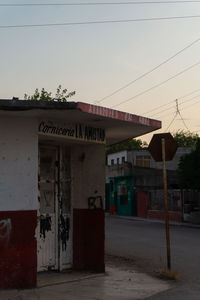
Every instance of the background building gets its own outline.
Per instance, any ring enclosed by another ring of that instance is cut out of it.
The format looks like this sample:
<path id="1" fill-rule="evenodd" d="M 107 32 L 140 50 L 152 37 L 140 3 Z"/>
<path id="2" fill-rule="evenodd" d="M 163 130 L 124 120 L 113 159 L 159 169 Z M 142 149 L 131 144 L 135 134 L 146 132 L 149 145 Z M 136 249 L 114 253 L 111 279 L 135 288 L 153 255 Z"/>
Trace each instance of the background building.
<path id="1" fill-rule="evenodd" d="M 107 157 L 106 177 L 107 187 L 107 201 L 110 203 L 106 206 L 110 212 L 110 213 L 128 216 L 148 217 L 149 218 L 164 219 L 163 179 L 162 168 L 162 163 L 158 162 L 155 162 L 147 148 L 126 150 L 110 154 Z M 179 147 L 172 161 L 166 161 L 168 191 L 169 213 L 169 217 L 171 221 L 176 221 L 180 222 L 187 219 L 186 212 L 183 211 L 184 207 L 183 203 L 184 193 L 180 190 L 177 172 L 178 164 L 181 156 L 191 152 L 191 148 Z"/>

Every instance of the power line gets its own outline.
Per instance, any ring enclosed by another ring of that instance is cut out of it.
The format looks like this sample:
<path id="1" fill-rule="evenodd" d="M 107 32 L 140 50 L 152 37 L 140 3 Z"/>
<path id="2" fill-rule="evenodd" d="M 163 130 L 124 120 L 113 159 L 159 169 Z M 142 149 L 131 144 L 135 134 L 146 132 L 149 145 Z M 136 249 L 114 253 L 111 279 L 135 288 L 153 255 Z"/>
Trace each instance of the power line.
<path id="1" fill-rule="evenodd" d="M 161 82 L 160 83 L 153 86 L 139 93 L 134 96 L 127 99 L 111 107 L 113 108 L 128 102 L 139 97 L 139 96 L 143 95 L 148 92 L 162 85 L 175 78 L 188 71 L 196 66 L 200 64 L 200 61 L 199 61 L 194 64 L 179 72 L 167 79 Z"/>
<path id="2" fill-rule="evenodd" d="M 173 123 L 177 116 L 179 115 L 186 129 L 189 131 L 189 130 L 183 118 L 182 117 L 182 116 L 179 109 L 178 103 L 178 99 L 175 100 L 176 104 L 176 110 L 175 115 L 172 120 L 168 126 L 166 130 L 167 131 Z"/>
<path id="3" fill-rule="evenodd" d="M 173 123 L 176 118 L 177 115 L 175 114 L 172 120 L 168 126 L 165 131 L 167 131 Z"/>
<path id="4" fill-rule="evenodd" d="M 165 107 L 175 101 L 173 100 L 166 103 L 167 104 L 160 105 L 152 109 L 151 110 L 144 113 L 141 114 L 144 115 L 145 115 L 149 113 L 159 109 L 160 108 Z M 196 92 L 200 90 L 200 88 L 195 90 L 194 90 L 191 92 L 177 98 L 178 99 L 182 99 L 191 95 Z M 156 113 L 155 114 L 150 116 L 150 117 L 155 115 L 159 113 L 160 112 Z"/>
<path id="5" fill-rule="evenodd" d="M 175 106 L 170 106 L 169 108 L 165 109 L 153 114 L 154 115 L 150 115 L 150 117 L 154 117 L 154 116 L 159 114 L 163 112 L 165 112 L 173 108 Z M 197 95 L 187 100 L 180 103 L 179 105 L 181 105 L 187 102 L 189 102 L 193 100 L 194 99 L 195 99 L 200 96 L 200 95 Z M 159 106 L 162 107 L 166 106 L 170 103 L 175 102 L 173 101 L 175 100 L 171 101 L 167 104 L 165 105 Z M 180 98 L 177 99 L 183 99 L 184 97 Z"/>
<path id="6" fill-rule="evenodd" d="M 200 94 L 197 95 L 187 100 L 182 102 L 182 103 L 179 104 L 182 105 L 187 102 L 189 102 L 199 97 L 200 97 Z M 192 104 L 190 104 L 190 105 L 185 107 L 181 109 L 181 111 L 194 105 L 200 101 L 198 99 L 198 101 Z M 159 112 L 159 113 L 166 112 L 166 111 L 171 109 L 175 107 L 174 106 L 169 108 Z M 162 115 L 162 119 L 170 115 L 168 114 L 163 116 Z M 155 114 L 151 116 L 149 117 L 155 116 Z"/>
<path id="7" fill-rule="evenodd" d="M 200 1 L 198 0 L 182 0 L 180 1 L 137 1 L 117 2 L 93 2 L 73 3 L 20 3 L 16 4 L 14 3 L 8 4 L 6 3 L 0 4 L 0 7 L 21 7 L 40 6 L 99 6 L 118 5 L 141 5 L 164 4 L 174 4 L 193 3 L 200 3 Z"/>
<path id="8" fill-rule="evenodd" d="M 125 85 L 109 94 L 106 96 L 105 96 L 99 100 L 94 102 L 95 104 L 98 103 L 98 104 L 102 102 L 106 99 L 114 95 L 123 90 L 134 83 L 145 77 L 153 72 L 162 66 L 167 63 L 180 54 L 191 47 L 195 44 L 200 41 L 200 38 L 198 38 L 191 43 L 168 58 L 153 68 L 139 76 Z"/>
<path id="9" fill-rule="evenodd" d="M 0 29 L 11 28 L 21 28 L 40 27 L 47 27 L 64 26 L 83 25 L 105 24 L 112 23 L 123 23 L 138 22 L 153 21 L 172 20 L 179 19 L 183 19 L 200 18 L 200 15 L 191 15 L 189 16 L 180 16 L 164 17 L 146 18 L 134 19 L 130 19 L 112 20 L 94 21 L 76 22 L 56 23 L 36 24 L 31 24 L 11 25 L 0 25 Z"/>

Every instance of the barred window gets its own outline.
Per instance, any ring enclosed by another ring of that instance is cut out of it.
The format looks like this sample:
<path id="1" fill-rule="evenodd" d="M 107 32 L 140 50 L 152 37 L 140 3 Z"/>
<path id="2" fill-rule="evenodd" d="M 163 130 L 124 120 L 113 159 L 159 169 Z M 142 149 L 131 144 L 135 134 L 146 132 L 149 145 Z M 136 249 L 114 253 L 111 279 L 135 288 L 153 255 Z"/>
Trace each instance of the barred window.
<path id="1" fill-rule="evenodd" d="M 136 166 L 143 167 L 148 167 L 149 169 L 150 165 L 150 156 L 146 156 L 148 155 L 144 156 L 136 156 Z"/>

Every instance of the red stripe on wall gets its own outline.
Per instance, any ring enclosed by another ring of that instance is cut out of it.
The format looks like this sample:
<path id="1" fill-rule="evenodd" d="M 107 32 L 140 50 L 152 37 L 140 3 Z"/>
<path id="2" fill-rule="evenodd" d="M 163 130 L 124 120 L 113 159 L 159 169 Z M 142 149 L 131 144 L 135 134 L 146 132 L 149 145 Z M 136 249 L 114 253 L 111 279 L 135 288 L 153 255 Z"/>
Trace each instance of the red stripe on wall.
<path id="1" fill-rule="evenodd" d="M 105 272 L 104 254 L 104 250 L 105 234 L 104 235 L 105 227 L 105 215 L 103 210 L 74 209 L 73 214 L 73 267 L 76 269 L 83 269 L 98 272 Z"/>
<path id="2" fill-rule="evenodd" d="M 0 214 L 0 287 L 5 289 L 10 288 L 30 288 L 36 286 L 37 272 L 37 243 L 35 237 L 35 231 L 37 224 L 37 211 L 1 211 Z"/>

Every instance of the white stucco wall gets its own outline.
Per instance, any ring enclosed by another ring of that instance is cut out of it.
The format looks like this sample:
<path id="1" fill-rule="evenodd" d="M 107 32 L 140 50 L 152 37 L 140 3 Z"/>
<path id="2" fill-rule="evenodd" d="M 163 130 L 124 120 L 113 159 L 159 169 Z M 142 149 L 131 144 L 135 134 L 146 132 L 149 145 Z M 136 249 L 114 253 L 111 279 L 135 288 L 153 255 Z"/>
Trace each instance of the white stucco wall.
<path id="1" fill-rule="evenodd" d="M 71 168 L 72 188 L 72 198 L 73 208 L 88 208 L 88 197 L 94 196 L 102 196 L 103 202 L 105 197 L 105 145 L 73 145 L 71 152 L 71 162 L 72 170 Z"/>
<path id="2" fill-rule="evenodd" d="M 38 161 L 38 148 L 37 125 L 38 124 L 36 119 L 28 118 L 18 118 L 12 117 L 2 118 L 1 116 L 0 121 L 0 211 L 36 210 L 37 209 Z"/>
<path id="3" fill-rule="evenodd" d="M 125 149 L 124 151 L 120 151 L 115 153 L 109 154 L 107 157 L 107 164 L 108 166 L 112 165 L 112 160 L 114 160 L 114 165 L 118 164 L 117 163 L 117 159 L 119 159 L 119 164 L 122 164 L 122 157 L 126 158 L 125 159 L 126 162 L 127 160 L 127 152 Z"/>

